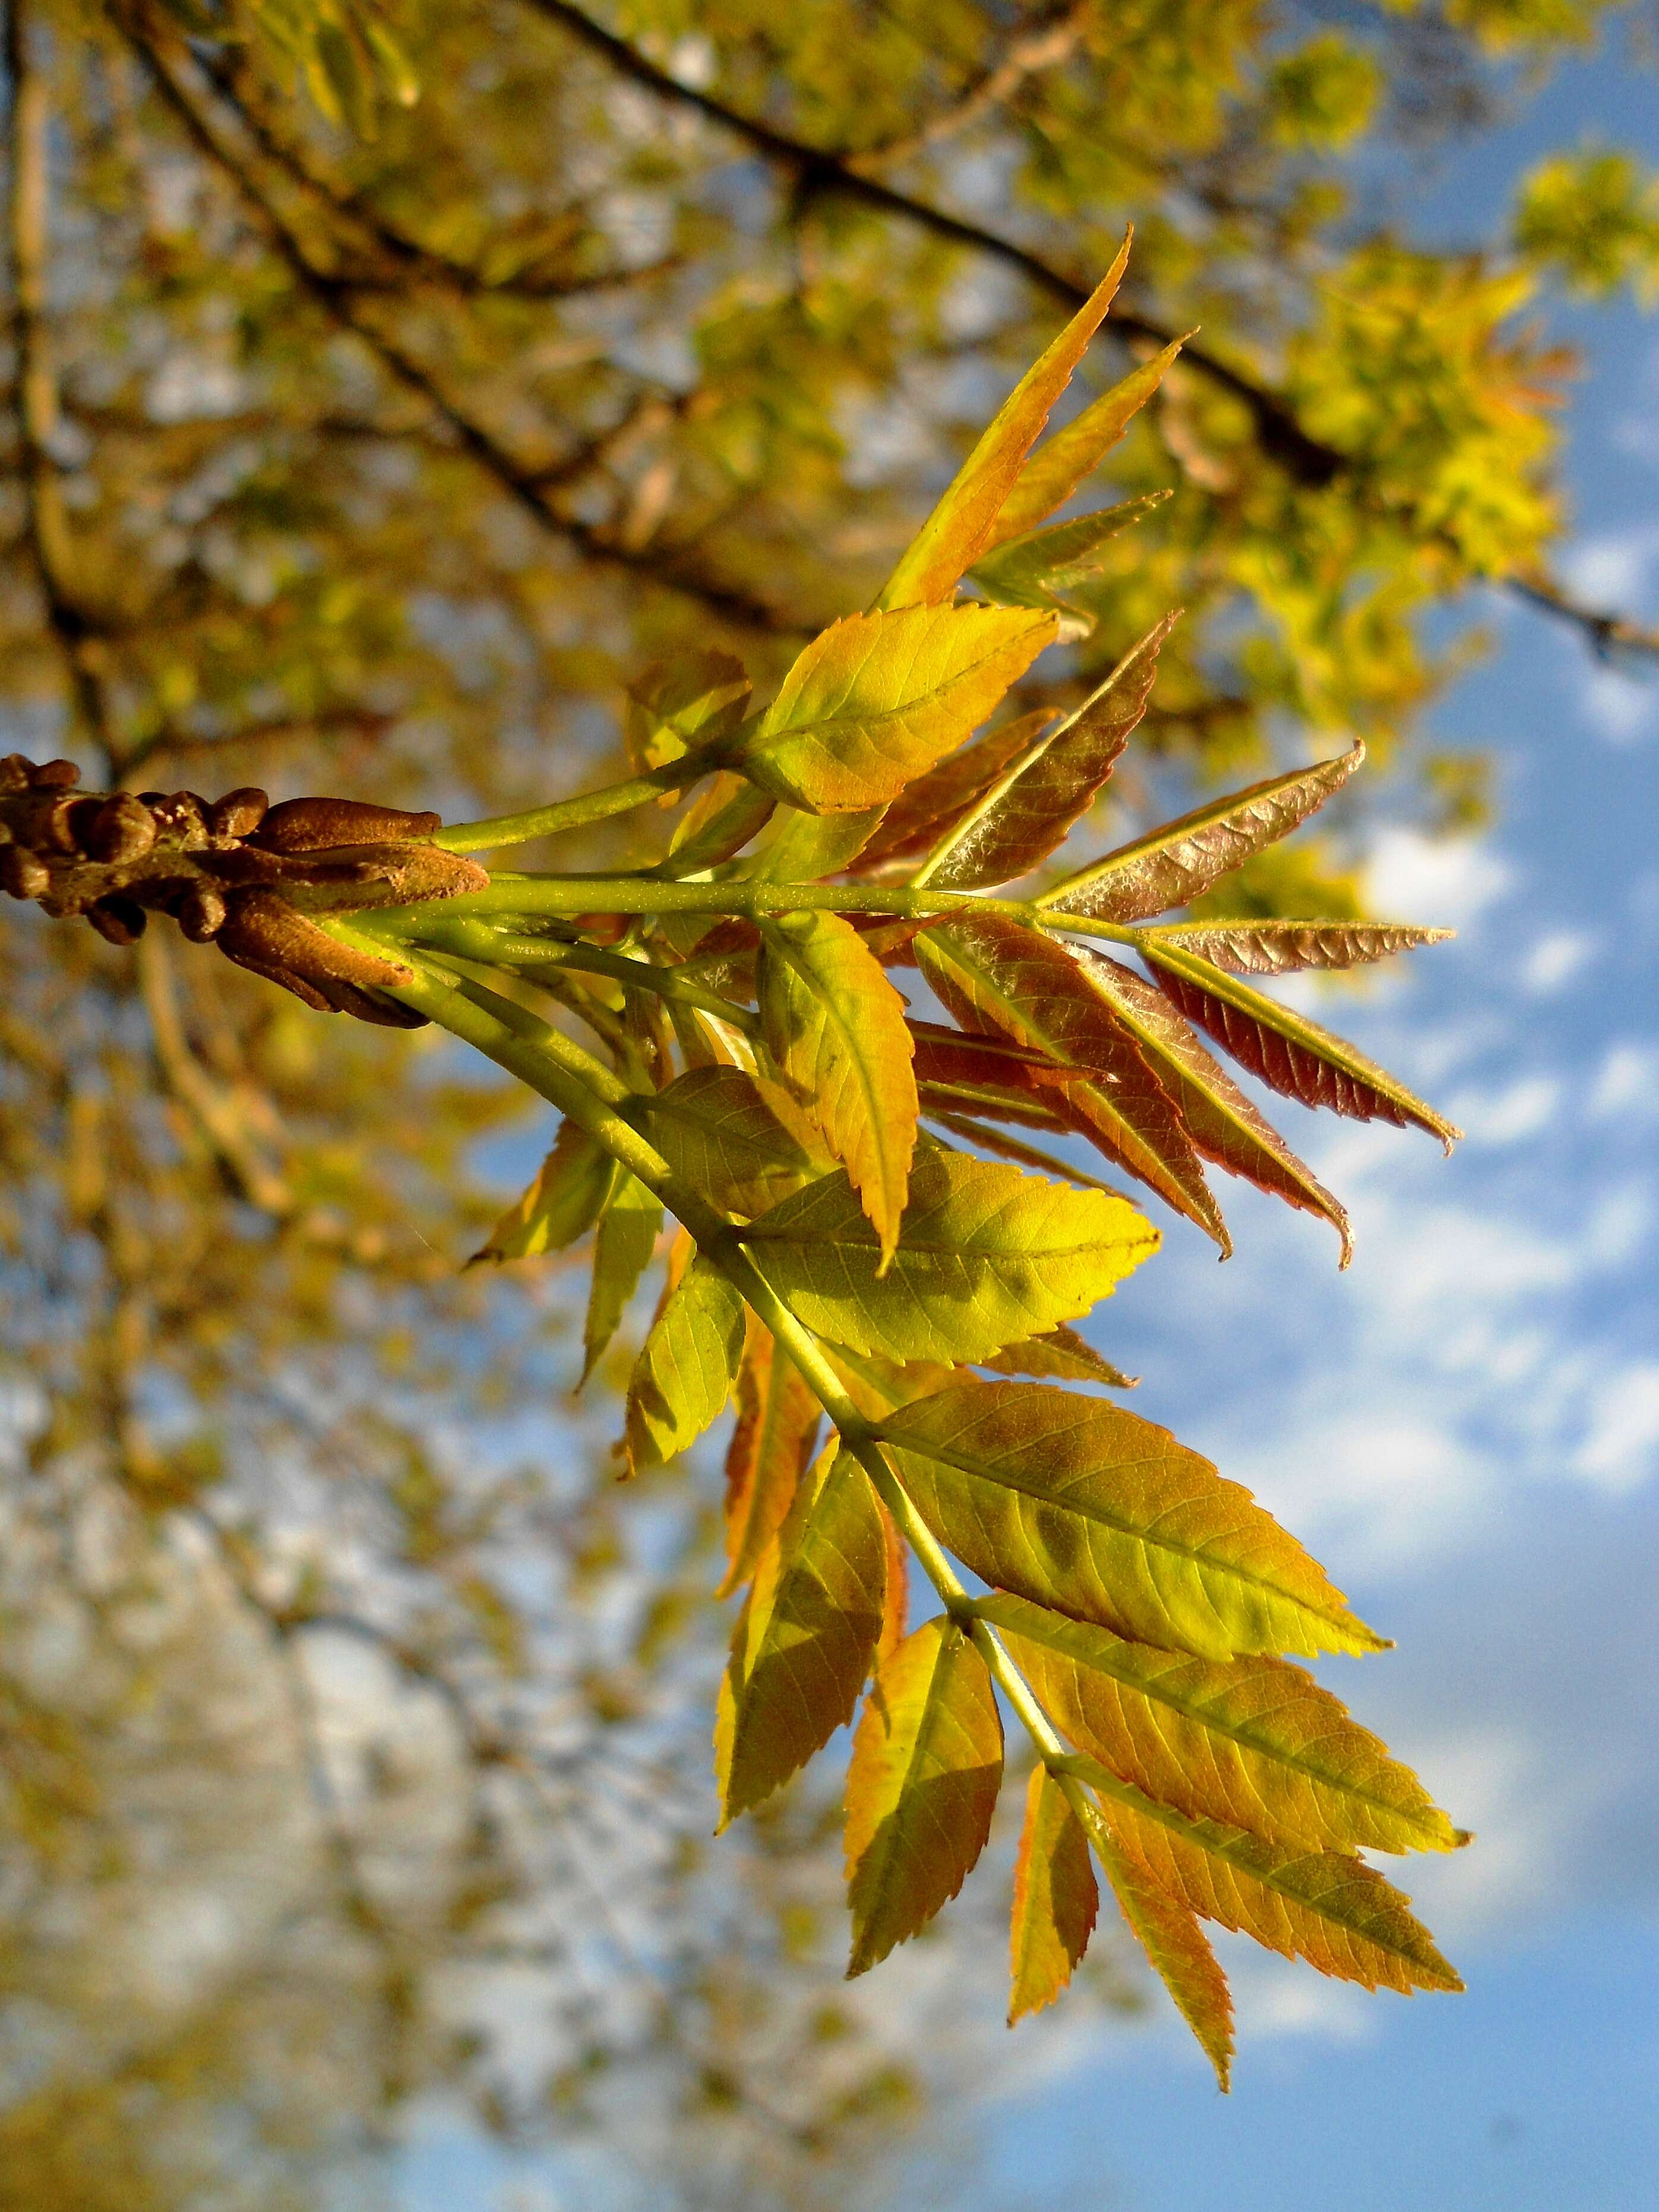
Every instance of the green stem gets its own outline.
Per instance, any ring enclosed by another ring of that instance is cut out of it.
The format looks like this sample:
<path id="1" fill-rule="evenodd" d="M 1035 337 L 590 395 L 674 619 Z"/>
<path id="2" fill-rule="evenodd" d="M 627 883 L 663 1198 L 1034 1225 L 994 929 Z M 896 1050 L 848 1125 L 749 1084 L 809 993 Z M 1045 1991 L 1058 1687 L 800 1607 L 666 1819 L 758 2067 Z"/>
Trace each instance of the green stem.
<path id="1" fill-rule="evenodd" d="M 753 878 L 724 882 L 674 882 L 635 876 L 528 875 L 499 874 L 487 888 L 447 899 L 371 910 L 354 918 L 355 924 L 376 934 L 417 941 L 433 927 L 465 917 L 696 913 L 757 917 L 791 911 L 821 910 L 925 920 L 956 915 L 990 915 L 1133 945 L 1140 933 L 1127 926 L 1040 906 L 1035 901 L 992 898 L 975 892 L 859 884 L 788 884 Z"/>
<path id="2" fill-rule="evenodd" d="M 581 1048 L 517 1006 L 475 985 L 416 962 L 415 981 L 393 992 L 529 1084 L 635 1175 L 689 1230 L 706 1260 L 725 1274 L 763 1322 L 820 1402 L 898 1525 L 948 1614 L 968 1632 L 1012 1710 L 1082 1820 L 1097 1818 L 1083 1784 L 1068 1767 L 1071 1755 L 989 1623 L 978 1616 L 974 1599 L 884 1455 L 878 1429 L 854 1405 L 817 1340 L 772 1288 L 742 1244 L 742 1231 L 679 1182 L 667 1163 L 618 1110 L 636 1097 L 614 1073 Z"/>
<path id="3" fill-rule="evenodd" d="M 629 811 L 667 791 L 677 791 L 722 765 L 714 747 L 686 753 L 672 763 L 569 799 L 518 813 L 447 826 L 438 832 L 434 842 L 442 848 L 457 853 L 468 853 L 525 842 L 547 836 L 591 825 Z"/>

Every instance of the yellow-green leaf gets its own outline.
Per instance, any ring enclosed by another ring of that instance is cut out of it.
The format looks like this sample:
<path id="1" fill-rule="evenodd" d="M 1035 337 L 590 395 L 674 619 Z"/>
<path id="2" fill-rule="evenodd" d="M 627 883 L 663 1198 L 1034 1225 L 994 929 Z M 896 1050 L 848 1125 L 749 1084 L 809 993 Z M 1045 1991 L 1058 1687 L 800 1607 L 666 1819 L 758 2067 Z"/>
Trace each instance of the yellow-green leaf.
<path id="1" fill-rule="evenodd" d="M 1016 1859 L 1011 1927 L 1011 1998 L 1008 2024 L 1052 2002 L 1069 1981 L 1086 1948 L 1098 1914 L 1098 1891 L 1091 1862 L 1088 1838 L 1058 1779 L 1040 1764 L 1030 1778 L 1024 1826 Z"/>
<path id="2" fill-rule="evenodd" d="M 823 1162 L 813 1158 L 773 1110 L 752 1077 L 734 1067 L 718 1065 L 691 1069 L 652 1098 L 640 1115 L 641 1128 L 680 1180 L 696 1188 L 721 1210 L 757 1215 L 823 1171 Z"/>
<path id="3" fill-rule="evenodd" d="M 1012 1344 L 976 1364 L 1004 1375 L 1060 1381 L 1096 1382 L 1114 1389 L 1134 1388 L 1139 1378 L 1131 1377 L 1103 1358 L 1072 1328 L 1063 1325 L 1049 1333 Z"/>
<path id="4" fill-rule="evenodd" d="M 917 1154 L 896 1254 L 884 1275 L 878 1239 L 844 1176 L 828 1176 L 775 1207 L 744 1232 L 745 1246 L 770 1285 L 810 1328 L 857 1352 L 882 1352 L 899 1359 L 973 1360 L 1085 1312 L 1158 1247 L 1158 1233 L 1126 1202 L 1103 1194 L 1053 1185 L 1008 1166 L 927 1149 Z"/>
<path id="5" fill-rule="evenodd" d="M 782 1785 L 851 1717 L 876 1650 L 884 1620 L 886 1540 L 875 1495 L 858 1461 L 833 1442 L 800 1488 L 789 1516 L 761 1559 L 750 1593 L 737 1624 L 716 1717 L 715 1753 L 723 1826 Z"/>
<path id="6" fill-rule="evenodd" d="M 986 545 L 989 550 L 1030 531 L 1066 502 L 1123 434 L 1130 420 L 1157 389 L 1190 332 L 1133 371 L 1054 434 L 1027 460 L 1014 487 L 1000 510 Z"/>
<path id="7" fill-rule="evenodd" d="M 1115 1839 L 1151 1881 L 1205 1917 L 1250 1937 L 1285 1956 L 1304 1960 L 1328 1975 L 1372 1989 L 1460 1990 L 1463 1984 L 1409 1909 L 1409 1900 L 1361 1859 L 1350 1854 L 1274 1843 L 1226 1823 L 1189 1817 L 1158 1802 L 1080 1755 L 1072 1764 L 1102 1798 L 1106 1819 Z"/>
<path id="8" fill-rule="evenodd" d="M 853 1933 L 848 1976 L 860 1974 L 916 1932 L 957 1892 L 988 1840 L 1003 1767 L 1001 1726 L 987 1663 L 961 1628 L 941 1616 L 907 1637 L 882 1668 L 871 1690 L 857 1730 L 847 1781 L 845 1847 Z"/>
<path id="9" fill-rule="evenodd" d="M 760 725 L 733 754 L 732 763 L 773 795 L 813 814 L 866 809 L 893 799 L 914 776 L 933 766 L 982 722 L 1054 635 L 1054 617 L 1036 611 L 963 606 L 920 607 L 844 618 L 823 633 L 799 656 Z"/>
<path id="10" fill-rule="evenodd" d="M 1364 1652 L 1387 1647 L 1358 1619 L 1316 1562 L 1240 1487 L 1162 1428 L 1109 1401 L 1041 1384 L 964 1380 L 888 1416 L 881 1429 L 905 1487 L 938 1538 L 988 1583 L 1139 1640 L 1218 1659 L 1248 1652 Z"/>
<path id="11" fill-rule="evenodd" d="M 730 732 L 741 720 L 752 686 L 740 662 L 721 650 L 681 653 L 670 661 L 655 663 L 629 685 L 623 730 L 629 756 L 637 769 L 646 770 L 663 766 L 685 754 L 694 740 L 706 741 Z"/>
<path id="12" fill-rule="evenodd" d="M 877 604 L 885 610 L 947 601 L 959 580 L 989 543 L 999 515 L 1013 491 L 1022 465 L 1106 313 L 1127 264 L 1128 238 L 1097 290 L 1010 394 L 902 558 Z"/>
<path id="13" fill-rule="evenodd" d="M 1170 493 L 1155 491 L 1116 506 L 1017 537 L 980 556 L 967 580 L 976 591 L 999 604 L 1056 607 L 1073 618 L 1085 635 L 1093 626 L 1093 618 L 1082 609 L 1069 606 L 1064 592 L 1094 575 L 1106 564 L 1103 547 L 1167 501 Z"/>
<path id="14" fill-rule="evenodd" d="M 728 1565 L 718 1595 L 725 1595 L 745 1580 L 788 1513 L 812 1449 L 820 1421 L 819 1404 L 786 1354 L 778 1351 L 770 1333 L 750 1314 L 747 1316 L 745 1349 L 737 1382 L 738 1416 L 726 1461 L 725 1538 Z"/>
<path id="15" fill-rule="evenodd" d="M 738 1373 L 744 1341 L 744 1307 L 736 1290 L 704 1258 L 695 1259 L 668 1298 L 640 1352 L 629 1382 L 626 1409 L 626 1438 L 630 1469 L 635 1472 L 666 1462 L 690 1444 L 723 1412 Z"/>
<path id="16" fill-rule="evenodd" d="M 1218 1662 L 1126 1640 L 1098 1625 L 1074 1620 L 1015 1596 L 988 1600 L 985 1609 L 1054 1722 L 1074 1745 L 1150 1795 L 1196 1818 L 1213 1817 L 1274 1839 L 1322 1847 L 1448 1850 L 1467 1840 L 1429 1797 L 1416 1777 L 1302 1668 L 1262 1655 Z"/>
<path id="17" fill-rule="evenodd" d="M 842 1162 L 879 1239 L 884 1268 L 896 1247 L 908 1184 L 919 1109 L 904 1006 L 877 960 L 843 916 L 817 910 L 781 915 L 763 924 L 757 981 L 763 1036 L 771 1058 L 821 1130 L 833 1155 Z"/>
<path id="18" fill-rule="evenodd" d="M 1115 851 L 1042 893 L 1038 904 L 1126 923 L 1190 902 L 1224 875 L 1286 835 L 1327 802 L 1364 760 L 1364 745 L 1358 743 L 1345 755 L 1267 780 L 1210 802 Z"/>
<path id="19" fill-rule="evenodd" d="M 501 1262 L 564 1249 L 585 1235 L 597 1221 L 613 1181 L 613 1164 L 609 1155 L 576 1124 L 568 1121 L 562 1122 L 554 1144 L 532 1183 L 496 1224 L 482 1248 L 467 1261 L 469 1266 L 486 1261 Z"/>
<path id="20" fill-rule="evenodd" d="M 1160 1887 L 1143 1861 L 1126 1851 L 1097 1808 L 1090 1806 L 1086 1814 L 1089 1835 L 1128 1927 L 1212 2064 L 1222 2092 L 1228 2091 L 1233 2044 L 1233 2013 L 1228 1983 L 1192 1906 Z"/>
<path id="21" fill-rule="evenodd" d="M 663 1220 L 662 1204 L 633 1176 L 618 1164 L 597 1237 L 584 1335 L 585 1356 L 581 1381 L 585 1384 L 611 1340 L 653 1253 Z"/>

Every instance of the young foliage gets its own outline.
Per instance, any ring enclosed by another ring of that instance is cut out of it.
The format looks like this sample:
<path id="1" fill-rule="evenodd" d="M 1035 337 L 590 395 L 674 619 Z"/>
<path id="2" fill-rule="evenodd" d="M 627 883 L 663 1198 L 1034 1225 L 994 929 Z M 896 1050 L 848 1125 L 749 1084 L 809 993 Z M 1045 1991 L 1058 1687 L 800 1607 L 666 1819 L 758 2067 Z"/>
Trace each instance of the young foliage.
<path id="1" fill-rule="evenodd" d="M 845 1796 L 854 1974 L 919 1931 L 958 1890 L 988 1838 L 1000 1783 L 1005 1705 L 1036 1751 L 1012 1901 L 1012 2019 L 1053 2001 L 1084 1952 L 1097 1909 L 1092 1857 L 1224 2084 L 1232 2043 L 1227 1988 L 1199 1923 L 1207 1918 L 1367 1987 L 1453 1989 L 1456 1977 L 1362 1850 L 1449 1850 L 1465 1841 L 1408 1771 L 1288 1656 L 1383 1649 L 1317 1563 L 1240 1487 L 1158 1426 L 1093 1392 L 1130 1382 L 1070 1327 L 1156 1251 L 1161 1233 L 1125 1195 L 1029 1136 L 1081 1140 L 1229 1252 L 1208 1163 L 1333 1223 L 1348 1251 L 1346 1218 L 1202 1042 L 1301 1103 L 1454 1136 L 1443 1118 L 1341 1041 L 1241 978 L 1374 960 L 1445 933 L 1395 923 L 1154 919 L 1200 896 L 1334 797 L 1362 750 L 1269 778 L 1018 894 L 1079 828 L 1144 713 L 1173 616 L 1158 621 L 1068 717 L 1003 703 L 1059 625 L 1056 606 L 961 601 L 957 581 L 1036 598 L 1084 566 L 1108 526 L 1088 518 L 1042 531 L 1169 367 L 1172 346 L 1047 441 L 1036 442 L 1121 274 L 1123 260 L 1012 395 L 867 613 L 846 615 L 808 644 L 760 708 L 735 660 L 706 651 L 651 670 L 629 693 L 630 779 L 606 792 L 440 833 L 434 818 L 240 791 L 220 803 L 79 793 L 67 763 L 0 765 L 7 887 L 128 944 L 161 910 L 315 1006 L 410 1026 L 434 1019 L 528 1083 L 564 1117 L 546 1164 L 477 1256 L 499 1262 L 594 1240 L 585 1375 L 611 1342 L 673 1218 L 665 1292 L 632 1369 L 624 1425 L 629 1473 L 662 1468 L 738 1403 L 726 1460 L 724 1592 L 746 1588 L 720 1692 L 714 1751 L 724 1823 L 780 1788 L 859 1708 Z M 694 794 L 679 825 L 617 875 L 489 872 L 459 857 L 635 811 L 647 832 L 669 792 Z M 914 964 L 948 1020 L 912 1010 L 888 971 Z M 907 1634 L 912 1564 L 943 1610 Z"/>

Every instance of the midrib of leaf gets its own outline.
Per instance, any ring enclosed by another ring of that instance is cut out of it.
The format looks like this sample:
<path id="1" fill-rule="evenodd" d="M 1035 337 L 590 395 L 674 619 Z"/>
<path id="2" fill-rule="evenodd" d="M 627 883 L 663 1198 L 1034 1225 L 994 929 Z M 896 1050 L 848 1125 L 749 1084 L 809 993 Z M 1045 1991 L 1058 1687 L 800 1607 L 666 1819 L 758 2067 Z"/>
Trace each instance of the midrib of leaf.
<path id="1" fill-rule="evenodd" d="M 1157 1523 L 1176 1506 L 1164 1506 L 1150 1523 L 1141 1526 L 1109 1511 L 1040 1489 L 1021 1477 L 1006 1462 L 984 1460 L 954 1445 L 945 1448 L 932 1441 L 915 1441 L 900 1433 L 890 1438 L 894 1449 L 935 1459 L 942 1464 L 1109 1529 L 1132 1540 L 1192 1562 L 1194 1565 L 1265 1593 L 1295 1609 L 1327 1623 L 1343 1636 L 1342 1650 L 1359 1640 L 1354 1631 L 1370 1639 L 1368 1649 L 1392 1649 L 1389 1641 L 1376 1636 L 1352 1613 L 1338 1613 L 1243 1566 L 1232 1564 L 1208 1552 L 1157 1533 Z"/>
<path id="2" fill-rule="evenodd" d="M 1014 1638 L 1040 1644 L 1082 1672 L 1096 1671 L 1152 1704 L 1161 1704 L 1206 1732 L 1229 1740 L 1254 1757 L 1296 1772 L 1316 1787 L 1365 1805 L 1389 1823 L 1413 1828 L 1422 1838 L 1420 1848 L 1441 1852 L 1468 1840 L 1467 1832 L 1437 1824 L 1445 1816 L 1423 1814 L 1316 1765 L 1301 1753 L 1283 1749 L 1248 1732 L 1245 1727 L 1218 1718 L 1203 1705 L 1109 1664 L 1109 1654 L 1085 1656 L 1029 1625 L 1029 1613 L 1043 1611 L 1029 1601 L 1000 1595 L 977 1601 L 978 1614 Z M 1125 1643 L 1133 1641 L 1091 1624 L 1091 1632 Z M 1255 1718 L 1255 1725 L 1268 1719 L 1278 1708 L 1269 1707 Z M 1172 1761 L 1179 1763 L 1175 1749 L 1165 1742 Z M 1285 1710 L 1291 1709 L 1294 1700 L 1287 1698 Z"/>

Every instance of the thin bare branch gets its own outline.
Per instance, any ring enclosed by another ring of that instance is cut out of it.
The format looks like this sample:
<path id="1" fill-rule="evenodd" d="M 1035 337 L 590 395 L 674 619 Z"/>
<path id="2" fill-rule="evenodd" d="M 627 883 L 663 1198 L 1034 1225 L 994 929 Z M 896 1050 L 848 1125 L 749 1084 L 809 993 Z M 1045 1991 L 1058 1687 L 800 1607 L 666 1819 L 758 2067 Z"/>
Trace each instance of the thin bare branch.
<path id="1" fill-rule="evenodd" d="M 1073 51 L 1093 9 L 1093 0 L 1073 0 L 1073 4 L 1053 10 L 1011 40 L 1000 60 L 978 75 L 953 103 L 907 134 L 847 155 L 848 167 L 866 175 L 915 157 L 970 128 L 1013 98 L 1031 77 L 1065 61 Z"/>

